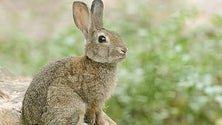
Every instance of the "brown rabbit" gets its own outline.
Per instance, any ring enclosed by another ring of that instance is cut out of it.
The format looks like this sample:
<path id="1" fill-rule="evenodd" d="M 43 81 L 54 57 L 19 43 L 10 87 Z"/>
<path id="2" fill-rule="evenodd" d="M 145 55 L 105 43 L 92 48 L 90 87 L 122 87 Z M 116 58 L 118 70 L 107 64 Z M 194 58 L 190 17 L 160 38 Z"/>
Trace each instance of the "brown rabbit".
<path id="1" fill-rule="evenodd" d="M 124 59 L 126 57 L 127 49 L 118 34 L 103 28 L 103 2 L 100 0 L 94 0 L 91 7 L 91 12 L 85 3 L 77 1 L 73 3 L 73 16 L 75 24 L 82 32 L 86 40 L 85 49 L 85 55 L 78 57 L 68 57 L 51 63 L 42 68 L 40 72 L 36 74 L 27 91 L 23 100 L 22 113 L 21 117 L 24 125 L 97 125 L 116 125 L 116 123 L 103 112 L 102 108 L 111 95 L 116 86 L 117 74 L 117 63 Z"/>

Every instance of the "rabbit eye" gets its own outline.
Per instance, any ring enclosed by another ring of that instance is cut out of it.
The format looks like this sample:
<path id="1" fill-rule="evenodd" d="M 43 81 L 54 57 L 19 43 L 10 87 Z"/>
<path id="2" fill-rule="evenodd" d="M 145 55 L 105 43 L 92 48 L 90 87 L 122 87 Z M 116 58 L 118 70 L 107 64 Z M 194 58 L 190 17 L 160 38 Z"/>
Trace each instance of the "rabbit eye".
<path id="1" fill-rule="evenodd" d="M 103 43 L 106 42 L 106 37 L 102 35 L 101 36 L 100 35 L 98 39 L 99 43 Z"/>

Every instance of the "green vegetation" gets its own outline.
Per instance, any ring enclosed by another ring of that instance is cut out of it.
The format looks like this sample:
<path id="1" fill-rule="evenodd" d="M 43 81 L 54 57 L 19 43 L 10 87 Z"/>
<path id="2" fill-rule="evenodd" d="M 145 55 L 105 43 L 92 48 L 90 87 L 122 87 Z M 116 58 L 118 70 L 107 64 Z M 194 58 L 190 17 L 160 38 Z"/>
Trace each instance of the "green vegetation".
<path id="1" fill-rule="evenodd" d="M 214 125 L 212 124 L 221 125 L 222 105 L 222 81 L 221 77 L 222 65 L 221 66 L 222 58 L 222 43 L 221 39 L 222 37 L 220 28 L 222 23 L 221 17 L 215 17 L 212 29 L 198 29 L 189 33 L 184 33 L 186 20 L 191 19 L 196 17 L 194 10 L 190 11 L 186 10 L 181 10 L 158 28 L 144 28 L 144 26 L 134 26 L 133 24 L 125 23 L 122 33 L 123 37 L 128 40 L 127 43 L 129 47 L 129 58 L 124 63 L 121 68 L 119 86 L 114 96 L 109 103 L 111 107 L 110 112 L 118 122 L 119 124 L 138 125 L 150 124 L 154 125 Z"/>
<path id="2" fill-rule="evenodd" d="M 136 18 L 131 19 L 131 16 L 125 16 L 115 22 L 105 18 L 105 27 L 113 30 L 119 32 L 129 49 L 128 58 L 120 66 L 119 79 L 119 83 L 114 95 L 107 104 L 106 111 L 120 125 L 213 125 L 222 125 L 222 34 L 222 16 L 215 16 L 211 21 L 209 27 L 205 26 L 200 26 L 193 29 L 193 26 L 187 26 L 187 21 L 196 19 L 198 12 L 194 9 L 181 9 L 167 19 L 165 22 L 158 26 L 152 26 L 153 21 L 149 21 L 149 13 L 139 13 Z M 4 42 L 0 40 L 0 65 L 6 67 L 16 74 L 26 75 L 30 76 L 36 72 L 41 67 L 48 62 L 57 58 L 73 55 L 82 55 L 84 46 L 83 39 L 80 32 L 71 25 L 66 30 L 55 37 L 38 42 L 34 41 L 25 34 L 16 33 Z M 146 10 L 144 5 L 139 8 Z"/>

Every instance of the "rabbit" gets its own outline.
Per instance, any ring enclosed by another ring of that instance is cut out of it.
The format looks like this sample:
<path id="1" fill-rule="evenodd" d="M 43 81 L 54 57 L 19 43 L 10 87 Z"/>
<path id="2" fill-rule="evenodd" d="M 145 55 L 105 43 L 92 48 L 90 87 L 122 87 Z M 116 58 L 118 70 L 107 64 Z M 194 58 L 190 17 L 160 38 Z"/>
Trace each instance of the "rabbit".
<path id="1" fill-rule="evenodd" d="M 123 41 L 117 33 L 103 28 L 103 10 L 104 6 L 102 0 L 94 0 L 90 10 L 85 3 L 80 1 L 74 1 L 73 6 L 73 16 L 74 22 L 85 38 L 85 52 L 82 56 L 76 57 L 67 57 L 50 63 L 42 68 L 34 77 L 25 94 L 22 107 L 21 119 L 24 125 L 117 125 L 109 116 L 104 113 L 102 109 L 105 103 L 111 96 L 116 86 L 118 62 L 119 63 L 127 57 L 127 49 Z"/>

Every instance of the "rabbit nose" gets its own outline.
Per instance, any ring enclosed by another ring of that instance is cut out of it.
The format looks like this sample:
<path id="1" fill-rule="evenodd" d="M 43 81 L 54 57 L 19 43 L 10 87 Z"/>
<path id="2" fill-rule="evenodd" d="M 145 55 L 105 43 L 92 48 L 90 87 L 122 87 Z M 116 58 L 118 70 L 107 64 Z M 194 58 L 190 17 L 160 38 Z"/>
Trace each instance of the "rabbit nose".
<path id="1" fill-rule="evenodd" d="M 119 53 L 124 54 L 128 53 L 127 52 L 127 48 L 119 48 Z"/>
<path id="2" fill-rule="evenodd" d="M 127 54 L 127 50 L 128 49 L 124 48 L 120 50 L 125 54 L 126 52 Z"/>

